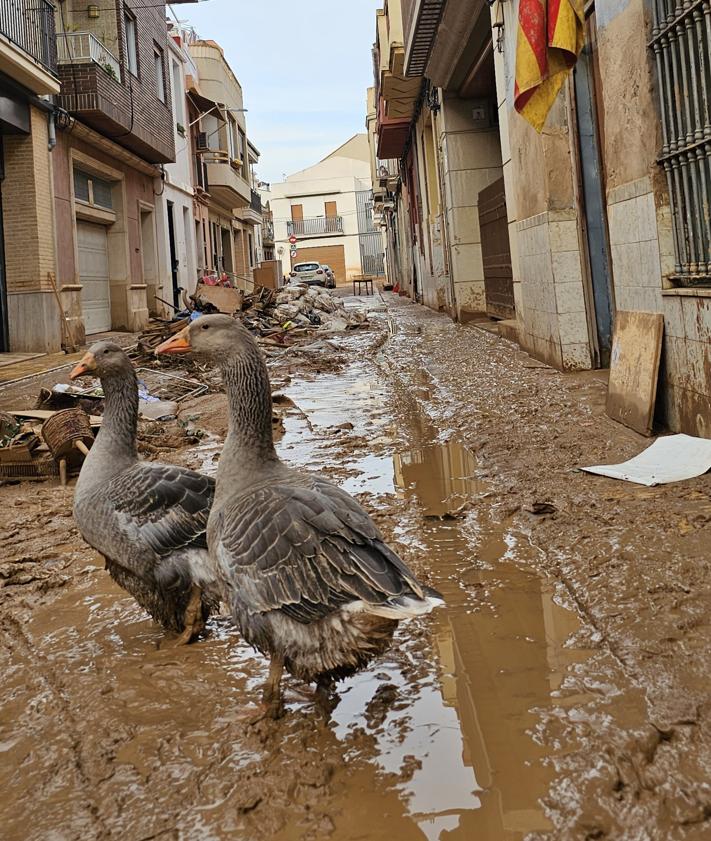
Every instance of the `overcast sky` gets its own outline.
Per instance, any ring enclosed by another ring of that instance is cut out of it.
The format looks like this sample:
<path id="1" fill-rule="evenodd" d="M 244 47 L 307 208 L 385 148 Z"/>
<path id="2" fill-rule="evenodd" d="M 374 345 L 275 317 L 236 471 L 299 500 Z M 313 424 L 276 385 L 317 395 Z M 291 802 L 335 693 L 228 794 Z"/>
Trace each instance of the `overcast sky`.
<path id="1" fill-rule="evenodd" d="M 223 0 L 208 0 L 204 3 L 172 6 L 175 15 L 193 25 L 201 38 L 215 40 L 223 47 L 226 57 L 243 88 L 249 138 L 261 152 L 258 172 L 261 179 L 270 182 L 282 181 L 284 175 L 314 164 L 356 133 L 365 131 L 366 89 L 373 84 L 371 50 L 375 35 L 375 10 L 382 5 L 382 0 Z"/>

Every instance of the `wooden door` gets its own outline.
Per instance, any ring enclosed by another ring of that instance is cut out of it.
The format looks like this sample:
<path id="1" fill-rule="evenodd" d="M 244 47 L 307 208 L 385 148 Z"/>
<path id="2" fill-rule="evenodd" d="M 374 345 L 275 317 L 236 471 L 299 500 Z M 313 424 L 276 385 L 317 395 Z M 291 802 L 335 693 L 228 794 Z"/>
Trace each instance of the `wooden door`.
<path id="1" fill-rule="evenodd" d="M 303 205 L 299 204 L 291 205 L 291 215 L 292 221 L 296 221 L 300 222 L 303 221 Z"/>
<path id="2" fill-rule="evenodd" d="M 485 284 L 486 310 L 488 315 L 500 319 L 515 318 L 512 265 L 509 238 L 504 182 L 503 177 L 481 191 L 478 196 L 478 205 Z"/>
<path id="3" fill-rule="evenodd" d="M 330 202 L 325 202 L 325 216 L 328 218 L 332 218 L 337 216 L 337 202 L 333 201 L 328 201 Z"/>

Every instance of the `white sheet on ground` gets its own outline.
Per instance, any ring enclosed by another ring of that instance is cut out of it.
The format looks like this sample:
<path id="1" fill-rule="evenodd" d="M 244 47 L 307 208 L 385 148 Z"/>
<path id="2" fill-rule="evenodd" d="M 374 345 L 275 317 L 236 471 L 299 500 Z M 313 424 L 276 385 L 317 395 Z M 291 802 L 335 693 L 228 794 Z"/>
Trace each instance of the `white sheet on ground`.
<path id="1" fill-rule="evenodd" d="M 619 464 L 585 467 L 579 468 L 584 471 L 649 486 L 686 480 L 703 474 L 711 469 L 711 440 L 680 434 L 660 437 L 645 450 L 628 461 Z"/>

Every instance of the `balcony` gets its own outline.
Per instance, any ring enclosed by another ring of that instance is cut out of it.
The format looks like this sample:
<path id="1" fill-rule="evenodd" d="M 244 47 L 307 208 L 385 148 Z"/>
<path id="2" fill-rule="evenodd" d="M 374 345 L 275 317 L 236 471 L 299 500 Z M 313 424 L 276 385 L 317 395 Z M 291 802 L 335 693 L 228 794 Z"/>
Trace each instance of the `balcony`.
<path id="1" fill-rule="evenodd" d="M 385 115 L 385 101 L 381 98 L 379 104 L 377 127 L 377 156 L 381 159 L 399 159 L 403 154 L 410 132 L 410 117 L 394 119 Z"/>
<path id="2" fill-rule="evenodd" d="M 262 204 L 260 194 L 252 188 L 250 201 L 249 205 L 241 210 L 239 214 L 239 218 L 248 224 L 255 225 L 261 224 L 263 220 L 262 215 Z"/>
<path id="3" fill-rule="evenodd" d="M 159 100 L 153 81 L 148 78 L 134 78 L 129 84 L 120 62 L 105 43 L 111 43 L 117 22 L 116 17 L 107 14 L 104 21 L 106 42 L 87 30 L 60 32 L 57 37 L 58 62 L 61 91 L 57 99 L 58 105 L 79 118 L 81 123 L 109 138 L 150 164 L 168 163 L 175 160 L 175 148 L 173 138 L 174 124 L 170 108 Z M 65 22 L 68 31 L 74 26 L 71 16 Z"/>
<path id="4" fill-rule="evenodd" d="M 344 233 L 343 226 L 343 221 L 341 216 L 328 216 L 324 217 L 317 217 L 291 221 L 287 222 L 287 232 L 289 236 L 293 235 L 299 238 L 304 238 L 342 235 Z"/>
<path id="5" fill-rule="evenodd" d="M 251 189 L 249 185 L 238 172 L 239 164 L 230 160 L 227 151 L 210 150 L 201 154 L 205 165 L 207 188 L 210 196 L 224 207 L 244 213 L 245 209 L 250 207 L 251 199 Z"/>
<path id="6" fill-rule="evenodd" d="M 102 68 L 110 77 L 119 82 L 121 81 L 121 69 L 119 60 L 114 56 L 96 36 L 88 32 L 61 33 L 57 41 L 58 63 L 74 65 L 78 64 L 93 63 Z"/>
<path id="7" fill-rule="evenodd" d="M 0 70 L 36 94 L 58 94 L 56 42 L 54 7 L 48 0 L 1 0 L 0 5 Z"/>

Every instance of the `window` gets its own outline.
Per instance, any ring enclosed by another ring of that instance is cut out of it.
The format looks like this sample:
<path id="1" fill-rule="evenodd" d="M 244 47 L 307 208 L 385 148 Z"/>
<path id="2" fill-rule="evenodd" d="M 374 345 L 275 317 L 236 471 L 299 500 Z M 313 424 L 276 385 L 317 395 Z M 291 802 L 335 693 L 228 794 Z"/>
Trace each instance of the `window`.
<path id="1" fill-rule="evenodd" d="M 235 129 L 236 125 L 235 120 L 229 112 L 226 125 L 227 143 L 227 150 L 231 162 L 240 156 L 236 148 L 235 133 Z"/>
<path id="2" fill-rule="evenodd" d="M 163 52 L 159 47 L 154 46 L 154 59 L 155 77 L 156 93 L 158 97 L 164 103 L 166 99 Z"/>
<path id="3" fill-rule="evenodd" d="M 107 181 L 79 169 L 75 168 L 73 173 L 74 177 L 74 191 L 75 199 L 84 203 L 106 209 L 113 210 L 112 197 L 112 190 L 113 186 L 112 182 Z"/>
<path id="4" fill-rule="evenodd" d="M 254 253 L 253 237 L 251 233 L 248 236 L 249 252 L 250 268 L 254 267 L 255 264 Z"/>
<path id="5" fill-rule="evenodd" d="M 126 58 L 129 71 L 135 76 L 138 76 L 137 34 L 136 25 L 136 19 L 128 11 L 124 11 L 124 19 L 126 43 Z"/>
<path id="6" fill-rule="evenodd" d="M 175 124 L 184 126 L 185 120 L 184 116 L 183 89 L 180 66 L 177 61 L 172 60 L 172 92 L 174 111 Z"/>
<path id="7" fill-rule="evenodd" d="M 682 6 L 665 5 L 662 18 L 658 4 L 653 4 L 654 24 L 651 43 L 656 61 L 662 123 L 663 144 L 659 160 L 666 174 L 670 198 L 675 256 L 674 279 L 682 285 L 711 284 L 711 225 L 709 221 L 709 197 L 711 193 L 711 149 L 701 141 L 708 137 L 709 117 L 711 113 L 711 92 L 709 58 L 711 54 L 711 30 L 709 26 L 708 9 L 705 10 L 706 26 L 701 25 L 701 12 L 694 10 L 693 19 L 687 3 Z"/>

